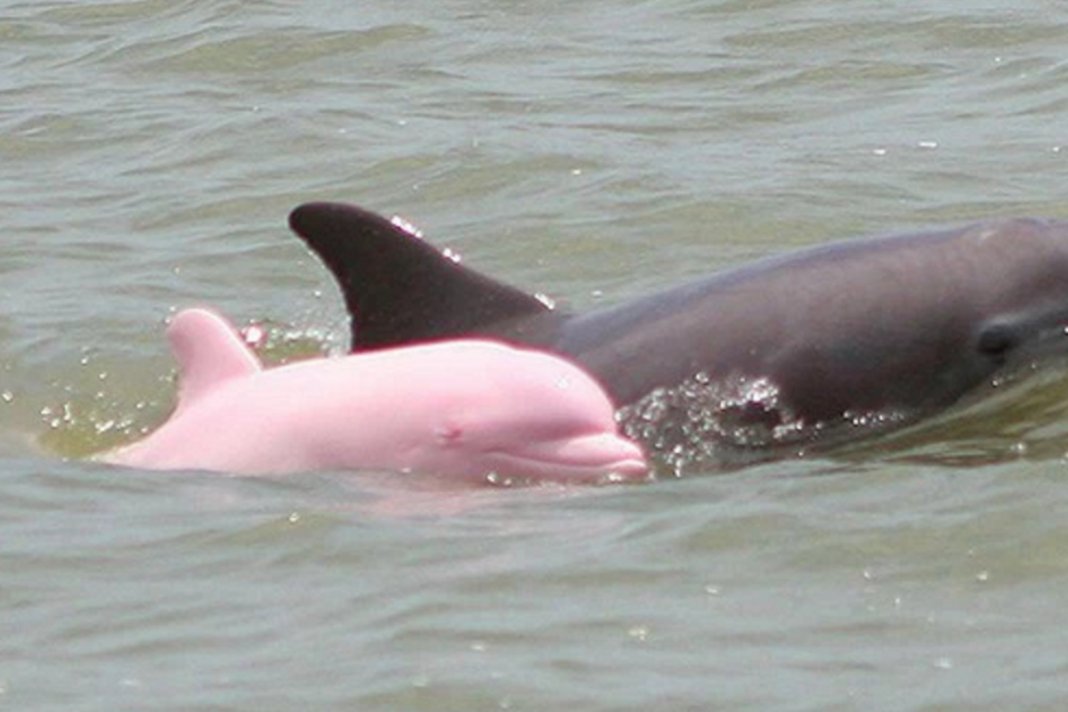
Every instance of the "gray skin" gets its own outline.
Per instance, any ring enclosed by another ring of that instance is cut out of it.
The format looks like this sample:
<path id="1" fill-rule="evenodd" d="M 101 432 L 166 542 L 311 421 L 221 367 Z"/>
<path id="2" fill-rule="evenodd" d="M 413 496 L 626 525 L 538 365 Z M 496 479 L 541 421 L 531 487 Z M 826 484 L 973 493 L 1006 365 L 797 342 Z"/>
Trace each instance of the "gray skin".
<path id="1" fill-rule="evenodd" d="M 633 408 L 657 393 L 682 388 L 697 375 L 714 383 L 763 380 L 775 387 L 775 398 L 732 404 L 731 424 L 773 430 L 785 424 L 795 425 L 773 436 L 732 443 L 760 449 L 835 441 L 912 422 L 941 410 L 990 383 L 999 374 L 1068 353 L 1068 223 L 1030 219 L 990 221 L 950 230 L 841 242 L 773 257 L 607 308 L 573 316 L 553 310 L 534 297 L 460 265 L 391 221 L 348 204 L 313 203 L 300 206 L 290 215 L 290 225 L 337 277 L 352 319 L 354 351 L 431 339 L 481 335 L 539 347 L 573 357 L 600 381 L 620 408 Z M 675 399 L 676 421 L 686 417 Z M 858 421 L 880 426 L 857 429 Z M 679 424 L 659 428 L 661 435 Z"/>

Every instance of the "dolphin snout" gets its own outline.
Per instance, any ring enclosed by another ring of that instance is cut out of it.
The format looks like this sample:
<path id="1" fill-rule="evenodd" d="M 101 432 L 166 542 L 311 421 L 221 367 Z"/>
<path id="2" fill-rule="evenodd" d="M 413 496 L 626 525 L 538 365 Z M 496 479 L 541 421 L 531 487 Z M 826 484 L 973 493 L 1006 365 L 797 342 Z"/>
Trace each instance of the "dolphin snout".
<path id="1" fill-rule="evenodd" d="M 634 481 L 644 478 L 649 470 L 645 456 L 639 445 L 614 432 L 600 431 L 583 435 L 528 442 L 518 447 L 499 450 L 493 454 L 497 469 L 502 473 L 515 472 L 537 473 L 537 478 L 551 481 L 580 483 L 592 483 L 612 481 Z"/>

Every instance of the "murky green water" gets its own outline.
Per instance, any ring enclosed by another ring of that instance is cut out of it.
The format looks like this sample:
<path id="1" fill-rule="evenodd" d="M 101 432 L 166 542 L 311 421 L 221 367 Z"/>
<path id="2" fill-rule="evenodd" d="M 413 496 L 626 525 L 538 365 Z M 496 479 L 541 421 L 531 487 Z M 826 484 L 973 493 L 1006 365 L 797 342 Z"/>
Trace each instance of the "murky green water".
<path id="1" fill-rule="evenodd" d="M 886 444 L 867 445 L 833 459 L 791 461 L 643 486 L 475 491 L 371 473 L 271 479 L 136 474 L 57 457 L 101 447 L 162 417 L 174 393 L 161 322 L 173 308 L 210 302 L 238 320 L 269 320 L 314 346 L 344 343 L 343 311 L 330 278 L 285 229 L 286 212 L 307 199 L 341 199 L 405 216 L 478 268 L 578 307 L 610 302 L 782 249 L 856 235 L 1018 213 L 1068 217 L 1068 10 L 1049 2 L 898 3 L 772 1 L 363 3 L 143 2 L 7 2 L 0 9 L 0 552 L 0 707 L 15 709 L 588 709 L 1059 709 L 1068 697 L 1067 396 L 1059 377 Z"/>

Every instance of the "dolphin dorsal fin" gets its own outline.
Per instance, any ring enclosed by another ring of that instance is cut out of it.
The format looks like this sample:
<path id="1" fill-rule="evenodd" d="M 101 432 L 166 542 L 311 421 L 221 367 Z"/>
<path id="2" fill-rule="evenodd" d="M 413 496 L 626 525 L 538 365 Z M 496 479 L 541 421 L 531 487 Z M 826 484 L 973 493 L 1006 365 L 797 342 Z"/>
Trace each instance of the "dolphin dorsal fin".
<path id="1" fill-rule="evenodd" d="M 494 335 L 493 327 L 517 318 L 547 312 L 550 308 L 538 298 L 460 265 L 457 259 L 422 240 L 418 233 L 401 221 L 388 219 L 352 205 L 336 203 L 308 203 L 295 208 L 289 216 L 290 227 L 320 257 L 339 283 L 351 320 L 353 350 L 385 347 L 415 341 L 471 335 Z"/>
<path id="2" fill-rule="evenodd" d="M 167 332 L 173 354 L 178 363 L 179 373 L 178 409 L 196 400 L 225 381 L 254 374 L 262 370 L 261 364 L 230 323 L 213 311 L 198 308 L 184 310 L 174 317 Z"/>

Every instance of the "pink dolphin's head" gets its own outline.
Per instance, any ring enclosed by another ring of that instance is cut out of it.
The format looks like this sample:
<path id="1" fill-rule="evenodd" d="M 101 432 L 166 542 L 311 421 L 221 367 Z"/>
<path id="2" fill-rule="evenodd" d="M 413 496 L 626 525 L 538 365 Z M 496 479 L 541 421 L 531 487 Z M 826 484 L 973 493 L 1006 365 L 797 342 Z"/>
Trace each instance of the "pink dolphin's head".
<path id="1" fill-rule="evenodd" d="M 456 394 L 435 434 L 435 445 L 445 453 L 459 453 L 471 464 L 471 473 L 497 483 L 507 483 L 525 479 L 573 482 L 628 481 L 644 477 L 649 469 L 640 446 L 619 434 L 612 403 L 601 387 L 580 368 L 559 356 L 485 341 L 459 341 L 424 347 L 473 348 L 501 364 L 499 369 L 491 362 L 478 370 L 478 384 L 459 383 L 464 391 Z"/>
<path id="2" fill-rule="evenodd" d="M 609 398 L 589 375 L 565 359 L 542 352 L 478 340 L 455 340 L 332 358 L 314 359 L 265 370 L 228 322 L 214 312 L 199 309 L 182 311 L 167 330 L 179 368 L 179 401 L 171 418 L 143 440 L 102 456 L 107 462 L 151 469 L 196 469 L 252 474 L 347 469 L 415 471 L 498 482 L 554 480 L 590 482 L 637 479 L 645 475 L 648 467 L 640 447 L 620 435 Z"/>

